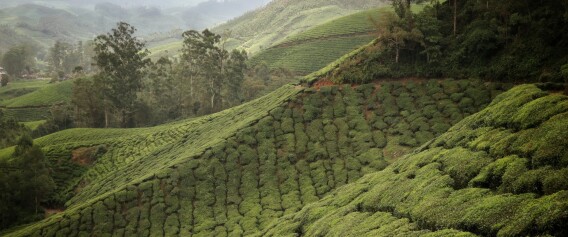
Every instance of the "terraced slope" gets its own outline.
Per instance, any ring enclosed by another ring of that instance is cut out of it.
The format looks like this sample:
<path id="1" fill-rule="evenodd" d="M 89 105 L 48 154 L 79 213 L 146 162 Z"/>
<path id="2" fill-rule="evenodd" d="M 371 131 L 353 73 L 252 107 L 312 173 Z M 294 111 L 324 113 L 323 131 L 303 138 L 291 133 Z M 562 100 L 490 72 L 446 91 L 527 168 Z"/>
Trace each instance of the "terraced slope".
<path id="1" fill-rule="evenodd" d="M 49 82 L 46 80 L 35 80 L 31 81 L 15 81 L 11 82 L 5 87 L 0 87 L 0 103 L 7 100 L 30 93 L 43 87 L 48 85 Z"/>
<path id="2" fill-rule="evenodd" d="M 265 63 L 271 68 L 285 68 L 299 75 L 306 75 L 317 71 L 323 68 L 345 55 L 359 48 L 368 44 L 376 38 L 376 29 L 370 18 L 377 19 L 384 13 L 388 11 L 393 11 L 391 7 L 382 7 L 362 11 L 338 18 L 316 26 L 305 31 L 291 36 L 277 42 L 273 46 L 258 53 L 251 60 L 252 64 Z M 425 5 L 419 4 L 412 6 L 412 11 L 417 12 L 421 11 Z"/>
<path id="3" fill-rule="evenodd" d="M 412 154 L 396 162 L 382 171 L 370 174 L 351 184 L 341 187 L 318 202 L 308 205 L 298 212 L 278 219 L 259 235 L 266 236 L 487 236 L 568 236 L 568 129 L 568 97 L 544 92 L 532 85 L 522 85 L 498 96 L 488 108 L 463 120 L 443 135 L 421 147 Z"/>
<path id="4" fill-rule="evenodd" d="M 242 41 L 242 47 L 252 54 L 259 52 L 263 49 L 269 48 L 279 41 L 285 36 L 300 33 L 313 27 L 320 24 L 336 18 L 354 13 L 361 10 L 375 8 L 385 3 L 385 1 L 379 0 L 356 0 L 352 1 L 328 0 L 278 0 L 270 3 L 265 7 L 244 15 L 227 23 L 215 28 L 215 32 L 222 32 L 227 29 L 232 31 L 233 37 Z"/>
<path id="5" fill-rule="evenodd" d="M 66 101 L 70 100 L 71 96 L 73 81 L 65 81 L 59 83 L 47 85 L 31 93 L 26 94 L 21 96 L 3 101 L 1 105 L 9 108 L 28 107 L 33 107 L 48 106 L 54 103 L 62 101 Z"/>
<path id="6" fill-rule="evenodd" d="M 267 6 L 245 14 L 235 19 L 231 20 L 212 29 L 216 34 L 222 34 L 229 31 L 231 37 L 226 45 L 228 49 L 238 48 L 246 50 L 249 54 L 254 55 L 279 43 L 287 36 L 301 33 L 325 22 L 355 13 L 364 10 L 375 8 L 385 4 L 386 1 L 380 0 L 353 0 L 349 1 L 337 0 L 274 0 L 267 4 Z M 165 44 L 155 46 L 150 48 L 151 53 L 150 57 L 154 59 L 164 56 L 175 56 L 182 47 L 181 41 L 177 40 L 174 42 L 169 42 Z"/>
<path id="7" fill-rule="evenodd" d="M 0 105 L 3 109 L 4 115 L 9 118 L 12 118 L 20 122 L 26 122 L 43 120 L 50 115 L 50 106 L 59 102 L 70 101 L 72 92 L 73 81 L 67 81 L 54 84 L 48 84 L 42 81 L 43 82 L 15 83 L 14 87 L 8 90 L 4 91 L 0 95 L 5 95 L 7 99 L 0 101 Z M 14 94 L 19 96 L 8 96 Z"/>
<path id="8" fill-rule="evenodd" d="M 384 82 L 353 87 L 349 85 L 325 87 L 318 89 L 287 86 L 256 101 L 210 116 L 154 128 L 105 130 L 79 129 L 63 131 L 37 140 L 53 164 L 59 189 L 56 200 L 67 201 L 65 211 L 42 221 L 5 234 L 9 236 L 33 235 L 38 236 L 73 236 L 100 233 L 131 236 L 140 235 L 223 236 L 250 235 L 265 228 L 275 219 L 298 211 L 307 204 L 318 201 L 336 188 L 355 181 L 364 175 L 384 169 L 389 163 L 426 141 L 440 134 L 464 117 L 479 110 L 489 103 L 492 94 L 500 93 L 502 86 L 474 81 L 432 81 L 418 82 Z M 10 154 L 5 149 L 0 154 Z"/>
<path id="9" fill-rule="evenodd" d="M 285 68 L 299 75 L 305 75 L 318 70 L 324 67 L 338 58 L 372 41 L 375 37 L 372 33 L 374 26 L 368 17 L 378 17 L 380 11 L 384 11 L 388 8 L 367 10 L 339 18 L 314 27 L 301 33 L 293 35 L 277 43 L 272 47 L 262 51 L 250 60 L 254 64 L 264 62 L 271 68 Z"/>

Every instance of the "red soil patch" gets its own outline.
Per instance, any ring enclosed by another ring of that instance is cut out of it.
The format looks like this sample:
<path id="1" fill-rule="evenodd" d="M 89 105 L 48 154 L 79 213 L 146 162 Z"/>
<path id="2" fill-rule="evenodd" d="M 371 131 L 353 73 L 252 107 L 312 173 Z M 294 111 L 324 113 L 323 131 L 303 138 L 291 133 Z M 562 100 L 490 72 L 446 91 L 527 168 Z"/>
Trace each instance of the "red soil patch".
<path id="1" fill-rule="evenodd" d="M 83 148 L 79 148 L 72 151 L 72 162 L 81 166 L 88 166 L 93 164 L 95 160 L 94 156 L 95 150 L 96 152 L 96 147 L 81 147 Z"/>
<path id="2" fill-rule="evenodd" d="M 327 78 L 326 78 L 318 80 L 316 83 L 315 83 L 311 86 L 319 91 L 321 87 L 328 86 L 332 86 L 336 84 L 332 82 L 332 81 Z"/>
<path id="3" fill-rule="evenodd" d="M 65 209 L 59 208 L 46 208 L 44 209 L 45 213 L 45 217 L 47 218 L 48 217 L 56 214 L 65 211 Z"/>

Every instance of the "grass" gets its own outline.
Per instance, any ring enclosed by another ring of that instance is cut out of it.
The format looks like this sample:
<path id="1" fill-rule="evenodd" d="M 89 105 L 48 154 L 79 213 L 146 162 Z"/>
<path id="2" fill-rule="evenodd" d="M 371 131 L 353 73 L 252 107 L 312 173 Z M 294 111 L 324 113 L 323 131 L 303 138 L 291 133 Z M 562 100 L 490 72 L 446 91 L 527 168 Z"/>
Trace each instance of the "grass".
<path id="1" fill-rule="evenodd" d="M 499 96 L 488 108 L 463 120 L 443 135 L 381 171 L 368 175 L 357 181 L 337 189 L 318 202 L 308 205 L 298 212 L 280 218 L 259 234 L 263 236 L 291 236 L 297 233 L 307 236 L 457 236 L 512 236 L 543 235 L 566 236 L 566 221 L 568 210 L 568 187 L 565 177 L 568 164 L 565 160 L 568 135 L 563 127 L 568 126 L 568 103 L 555 107 L 545 101 L 558 100 L 558 95 L 550 95 L 531 85 L 522 85 Z M 535 121 L 530 129 L 516 124 L 516 118 L 530 118 L 530 114 L 524 112 L 536 108 L 553 111 Z M 533 189 L 541 184 L 543 189 Z M 564 102 L 568 100 L 567 96 L 562 96 Z"/>
<path id="2" fill-rule="evenodd" d="M 447 82 L 427 81 L 419 83 L 385 82 L 380 87 L 370 84 L 353 87 L 348 85 L 325 87 L 318 89 L 286 86 L 262 98 L 232 109 L 208 116 L 150 128 L 128 129 L 71 129 L 36 139 L 50 161 L 58 185 L 57 194 L 52 197 L 53 202 L 66 204 L 66 210 L 39 222 L 2 233 L 8 236 L 34 235 L 83 235 L 93 233 L 135 235 L 193 235 L 202 236 L 225 235 L 251 235 L 268 227 L 272 221 L 301 210 L 304 206 L 317 202 L 336 189 L 353 182 L 366 175 L 383 169 L 420 144 L 401 143 L 403 136 L 415 137 L 418 131 L 440 134 L 434 125 L 441 123 L 454 124 L 466 113 L 461 111 L 479 110 L 489 103 L 469 104 L 447 103 L 430 119 L 424 117 L 421 103 L 443 104 L 443 96 L 437 99 L 430 96 L 428 90 L 444 91 Z M 480 81 L 459 81 L 459 88 L 446 93 L 461 93 L 468 88 L 489 89 L 488 85 Z M 0 150 L 0 159 L 7 159 L 12 148 Z M 411 126 L 415 121 L 424 121 L 423 126 Z M 409 93 L 421 95 L 411 99 L 404 96 Z"/>

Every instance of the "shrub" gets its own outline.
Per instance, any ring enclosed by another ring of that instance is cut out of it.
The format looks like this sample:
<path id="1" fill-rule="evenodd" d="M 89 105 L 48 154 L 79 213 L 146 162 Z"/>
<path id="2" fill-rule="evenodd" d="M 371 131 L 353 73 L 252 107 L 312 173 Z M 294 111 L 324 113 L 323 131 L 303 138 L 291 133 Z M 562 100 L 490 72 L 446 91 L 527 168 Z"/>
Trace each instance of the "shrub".
<path id="1" fill-rule="evenodd" d="M 399 109 L 404 110 L 410 111 L 414 111 L 415 110 L 415 106 L 413 102 L 413 98 L 408 95 L 407 93 L 403 93 L 396 99 L 396 103 Z"/>
<path id="2" fill-rule="evenodd" d="M 421 131 L 417 131 L 413 134 L 415 134 L 415 138 L 418 144 L 423 144 L 435 138 L 434 134 L 431 133 L 431 132 L 423 130 L 419 130 Z"/>
<path id="3" fill-rule="evenodd" d="M 10 79 L 8 75 L 6 74 L 2 75 L 0 75 L 0 86 L 3 87 L 7 86 L 10 81 Z"/>
<path id="4" fill-rule="evenodd" d="M 418 144 L 417 140 L 414 137 L 411 132 L 406 132 L 400 137 L 399 138 L 399 144 L 403 146 L 416 147 Z"/>
<path id="5" fill-rule="evenodd" d="M 443 123 L 435 123 L 432 127 L 432 131 L 437 135 L 441 134 L 447 131 L 451 126 L 447 124 Z"/>
<path id="6" fill-rule="evenodd" d="M 355 90 L 363 95 L 363 98 L 367 99 L 371 98 L 371 96 L 375 88 L 374 86 L 376 86 L 373 84 L 365 84 L 358 86 Z"/>

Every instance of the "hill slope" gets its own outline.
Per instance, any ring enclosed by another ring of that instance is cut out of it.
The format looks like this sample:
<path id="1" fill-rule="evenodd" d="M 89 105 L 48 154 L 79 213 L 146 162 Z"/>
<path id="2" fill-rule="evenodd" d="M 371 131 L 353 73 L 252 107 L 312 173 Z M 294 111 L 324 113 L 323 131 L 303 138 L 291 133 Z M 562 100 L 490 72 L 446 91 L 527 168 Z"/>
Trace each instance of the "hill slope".
<path id="1" fill-rule="evenodd" d="M 262 51 L 251 59 L 252 64 L 266 63 L 269 68 L 285 68 L 297 74 L 304 75 L 319 70 L 335 60 L 359 47 L 367 44 L 375 38 L 372 34 L 374 26 L 368 17 L 377 17 L 381 11 L 386 11 L 387 7 L 378 9 L 366 10 L 336 19 L 314 27 L 301 33 L 293 35 L 282 40 L 274 46 Z"/>
<path id="2" fill-rule="evenodd" d="M 317 236 L 477 236 L 526 236 L 543 235 L 566 236 L 568 228 L 568 183 L 566 178 L 568 174 L 568 133 L 565 129 L 568 125 L 568 96 L 546 93 L 531 85 L 523 85 L 499 96 L 487 109 L 465 119 L 444 134 L 382 171 L 368 175 L 354 183 L 340 188 L 318 202 L 307 206 L 297 213 L 280 218 L 261 235 L 266 236 L 290 236 L 294 235 Z"/>
<path id="3" fill-rule="evenodd" d="M 67 210 L 48 219 L 8 234 L 16 236 L 29 234 L 47 236 L 56 234 L 70 236 L 92 233 L 109 233 L 131 235 L 183 235 L 194 234 L 199 236 L 252 234 L 264 228 L 276 218 L 298 211 L 305 205 L 319 200 L 335 188 L 354 181 L 366 174 L 383 169 L 390 163 L 420 144 L 444 132 L 452 124 L 485 106 L 491 97 L 491 87 L 497 95 L 501 86 L 473 81 L 440 82 L 434 80 L 421 82 L 384 82 L 377 86 L 370 84 L 353 88 L 348 85 L 305 89 L 302 93 L 299 87 L 287 86 L 256 101 L 210 116 L 153 128 L 104 130 L 82 129 L 67 130 L 37 140 L 53 164 L 59 189 L 54 201 L 66 202 Z M 89 150 L 94 154 L 90 160 L 81 156 Z M 412 91 L 417 93 L 416 98 L 409 96 Z M 9 154 L 9 150 L 3 150 L 0 154 Z"/>
<path id="4" fill-rule="evenodd" d="M 32 81 L 30 82 L 20 82 L 12 83 L 6 88 L 0 89 L 0 98 L 7 98 L 4 100 L 0 100 L 0 107 L 3 111 L 4 115 L 8 118 L 14 119 L 20 122 L 26 122 L 42 120 L 46 119 L 50 114 L 50 107 L 55 104 L 62 102 L 70 101 L 73 82 L 71 81 L 66 81 L 54 84 L 50 84 L 46 81 Z"/>
<path id="5" fill-rule="evenodd" d="M 233 37 L 242 41 L 242 47 L 253 54 L 263 49 L 269 48 L 288 35 L 292 35 L 307 30 L 312 27 L 327 21 L 365 9 L 375 8 L 385 3 L 381 0 L 365 0 L 347 1 L 335 0 L 331 1 L 327 0 L 277 0 L 270 3 L 265 7 L 239 17 L 213 29 L 215 32 L 222 32 L 225 30 L 230 30 Z"/>
<path id="6" fill-rule="evenodd" d="M 358 12 L 362 10 L 371 9 L 383 5 L 385 1 L 379 0 L 334 1 L 312 0 L 303 1 L 295 0 L 291 1 L 287 0 L 275 0 L 263 7 L 243 15 L 226 23 L 213 28 L 212 30 L 218 34 L 224 34 L 230 31 L 230 38 L 227 43 L 227 48 L 231 49 L 236 48 L 241 48 L 246 50 L 249 54 L 253 55 L 272 47 L 281 42 L 288 36 L 304 32 L 311 28 L 335 19 Z M 156 45 L 150 49 L 152 58 L 176 55 L 182 46 L 181 41 L 177 40 L 174 42 L 168 42 L 164 44 Z M 364 26 L 369 25 L 365 21 Z M 358 25 L 354 29 L 359 29 Z"/>

